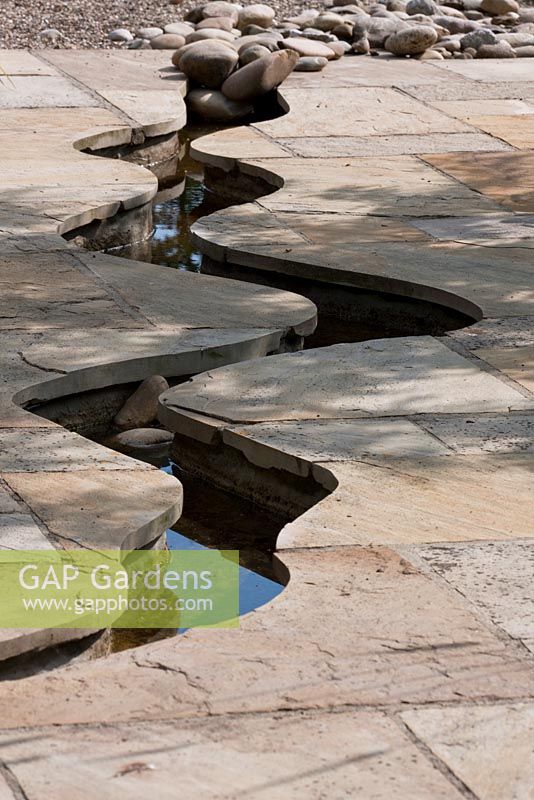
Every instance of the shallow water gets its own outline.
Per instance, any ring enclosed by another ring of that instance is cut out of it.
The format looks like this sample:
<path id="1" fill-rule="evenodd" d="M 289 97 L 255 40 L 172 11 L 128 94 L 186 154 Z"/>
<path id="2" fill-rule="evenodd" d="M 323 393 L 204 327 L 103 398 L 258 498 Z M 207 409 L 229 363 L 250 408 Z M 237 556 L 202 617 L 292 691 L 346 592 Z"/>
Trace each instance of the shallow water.
<path id="1" fill-rule="evenodd" d="M 267 603 L 273 599 L 283 591 L 284 586 L 241 565 L 239 571 L 239 614 L 242 616 Z M 170 550 L 207 550 L 206 546 L 186 537 L 174 530 L 167 530 L 167 543 Z"/>
<path id="2" fill-rule="evenodd" d="M 175 463 L 161 469 L 179 478 L 184 486 L 184 506 L 182 516 L 176 524 L 177 530 L 169 529 L 166 533 L 167 544 L 170 550 L 189 550 L 226 549 L 239 551 L 239 610 L 240 616 L 248 613 L 270 601 L 283 591 L 284 587 L 276 578 L 273 567 L 272 552 L 276 536 L 286 520 L 263 510 L 248 501 L 212 486 L 198 478 L 185 474 Z"/>

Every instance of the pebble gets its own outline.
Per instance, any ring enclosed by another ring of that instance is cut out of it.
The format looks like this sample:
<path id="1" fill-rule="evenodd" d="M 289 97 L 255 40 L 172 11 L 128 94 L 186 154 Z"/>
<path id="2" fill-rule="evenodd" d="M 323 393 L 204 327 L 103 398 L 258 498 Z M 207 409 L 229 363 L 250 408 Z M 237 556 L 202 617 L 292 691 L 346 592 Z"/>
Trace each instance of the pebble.
<path id="1" fill-rule="evenodd" d="M 127 43 L 128 50 L 129 49 L 135 50 L 140 49 L 150 49 L 150 40 L 141 38 L 135 38 L 135 39 Z"/>
<path id="2" fill-rule="evenodd" d="M 299 58 L 295 67 L 295 71 L 312 72 L 322 71 L 329 61 L 325 58 L 308 56 Z"/>
<path id="3" fill-rule="evenodd" d="M 370 51 L 370 45 L 369 41 L 366 37 L 362 37 L 354 42 L 353 43 L 351 48 L 354 53 L 360 55 L 367 55 Z"/>
<path id="4" fill-rule="evenodd" d="M 434 28 L 427 26 L 417 26 L 417 27 L 399 31 L 388 38 L 385 44 L 386 50 L 396 55 L 416 55 L 420 54 L 437 42 L 438 36 Z"/>
<path id="5" fill-rule="evenodd" d="M 225 40 L 223 41 L 234 42 L 235 38 L 233 34 L 230 32 L 215 28 L 205 28 L 196 31 L 188 35 L 185 39 L 185 43 L 191 43 L 203 40 L 210 39 Z"/>
<path id="6" fill-rule="evenodd" d="M 502 41 L 495 44 L 484 44 L 479 47 L 476 52 L 476 58 L 515 58 L 516 55 L 511 45 L 508 42 Z"/>
<path id="7" fill-rule="evenodd" d="M 159 461 L 169 455 L 174 436 L 172 432 L 163 429 L 142 427 L 129 430 L 107 438 L 104 442 L 104 445 L 112 449 L 127 455 L 136 456 L 142 459 L 153 460 Z"/>
<path id="8" fill-rule="evenodd" d="M 234 25 L 237 24 L 239 16 L 239 8 L 234 4 L 227 2 L 224 0 L 215 0 L 199 8 L 200 17 L 196 21 L 207 18 L 230 17 Z"/>
<path id="9" fill-rule="evenodd" d="M 185 22 L 173 22 L 175 23 L 170 23 L 164 26 L 164 32 L 166 33 L 177 34 L 183 36 L 184 38 L 194 31 L 194 26 Z"/>
<path id="10" fill-rule="evenodd" d="M 234 70 L 238 61 L 238 53 L 225 45 L 212 42 L 198 42 L 196 46 L 186 51 L 180 58 L 180 70 L 196 82 L 208 88 L 219 88 L 225 80 Z"/>
<path id="11" fill-rule="evenodd" d="M 344 22 L 343 16 L 333 13 L 320 14 L 320 15 L 314 19 L 313 26 L 314 28 L 324 32 L 329 32 L 338 25 Z"/>
<path id="12" fill-rule="evenodd" d="M 136 36 L 137 38 L 149 40 L 155 37 L 162 35 L 164 32 L 162 28 L 156 27 L 146 27 L 144 28 L 139 28 L 136 32 Z"/>
<path id="13" fill-rule="evenodd" d="M 253 44 L 246 47 L 241 53 L 240 51 L 239 59 L 241 66 L 243 66 L 267 55 L 270 53 L 269 49 L 259 44 Z"/>
<path id="14" fill-rule="evenodd" d="M 516 0 L 483 0 L 480 4 L 480 10 L 492 15 L 493 17 L 501 15 L 505 15 L 511 12 L 516 12 L 519 10 L 519 6 Z"/>
<path id="15" fill-rule="evenodd" d="M 153 375 L 143 381 L 133 394 L 127 400 L 114 419 L 115 426 L 120 430 L 129 430 L 134 428 L 147 427 L 157 418 L 159 396 L 168 389 L 169 385 L 163 376 Z"/>
<path id="16" fill-rule="evenodd" d="M 351 45 L 346 42 L 335 41 L 326 43 L 326 45 L 334 54 L 334 60 L 341 58 L 347 52 L 351 51 Z"/>
<path id="17" fill-rule="evenodd" d="M 209 29 L 216 29 L 223 30 L 229 32 L 233 31 L 233 27 L 232 20 L 228 17 L 220 17 L 216 18 L 207 18 L 198 23 L 196 27 L 196 31 L 208 28 Z"/>
<path id="18" fill-rule="evenodd" d="M 55 28 L 47 28 L 40 31 L 38 35 L 40 39 L 44 42 L 51 44 L 55 44 L 58 39 L 61 35 L 60 31 Z"/>
<path id="19" fill-rule="evenodd" d="M 206 89 L 193 89 L 187 94 L 186 101 L 189 110 L 204 119 L 223 122 L 230 121 L 242 118 L 252 113 L 253 107 L 248 103 L 234 101 L 223 95 L 221 91 Z"/>
<path id="20" fill-rule="evenodd" d="M 152 49 L 162 50 L 166 49 L 171 50 L 175 50 L 184 45 L 186 41 L 184 37 L 176 34 L 165 33 L 150 39 L 150 45 Z"/>
<path id="21" fill-rule="evenodd" d="M 134 38 L 131 32 L 126 29 L 120 28 L 111 31 L 108 35 L 109 40 L 115 42 L 125 42 L 132 41 Z"/>
<path id="22" fill-rule="evenodd" d="M 306 39 L 294 38 L 290 38 L 283 39 L 282 46 L 285 48 L 293 50 L 300 56 L 323 57 L 329 59 L 334 59 L 334 52 L 325 44 L 321 42 L 314 42 Z"/>
<path id="23" fill-rule="evenodd" d="M 243 67 L 226 79 L 222 86 L 221 91 L 228 99 L 240 102 L 250 102 L 277 87 L 292 72 L 298 61 L 298 54 L 292 50 L 281 50 L 258 59 Z"/>
<path id="24" fill-rule="evenodd" d="M 482 28 L 478 30 L 470 32 L 461 37 L 460 44 L 462 49 L 473 48 L 476 50 L 482 45 L 487 44 L 497 44 L 497 37 L 491 30 Z"/>
<path id="25" fill-rule="evenodd" d="M 427 16 L 430 16 L 438 14 L 438 6 L 431 0 L 408 0 L 405 9 L 406 13 L 411 16 L 419 14 Z"/>
<path id="26" fill-rule="evenodd" d="M 241 31 L 249 25 L 256 25 L 262 28 L 269 28 L 272 24 L 274 20 L 275 12 L 270 6 L 263 4 L 253 4 L 243 7 L 239 12 L 237 26 Z"/>
<path id="27" fill-rule="evenodd" d="M 528 45 L 526 46 L 521 46 L 516 48 L 515 51 L 516 56 L 521 58 L 526 57 L 534 57 L 534 45 Z"/>

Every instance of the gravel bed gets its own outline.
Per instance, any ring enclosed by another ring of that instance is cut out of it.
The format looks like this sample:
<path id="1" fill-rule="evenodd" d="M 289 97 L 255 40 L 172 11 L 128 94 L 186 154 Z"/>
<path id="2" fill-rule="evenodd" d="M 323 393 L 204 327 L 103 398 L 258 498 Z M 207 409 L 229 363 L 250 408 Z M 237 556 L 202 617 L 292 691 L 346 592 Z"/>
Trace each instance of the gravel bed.
<path id="1" fill-rule="evenodd" d="M 0 29 L 0 48 L 23 48 L 38 49 L 51 46 L 62 48 L 117 48 L 116 44 L 108 40 L 107 36 L 110 31 L 119 28 L 125 28 L 134 32 L 137 28 L 149 25 L 161 27 L 166 24 L 181 20 L 187 11 L 198 4 L 198 0 L 186 0 L 178 5 L 173 5 L 167 0 L 89 0 L 72 0 L 68 2 L 56 0 L 4 0 L 3 17 Z M 278 18 L 299 13 L 305 8 L 323 8 L 322 0 L 310 0 L 305 3 L 288 0 L 269 0 L 269 4 L 276 12 Z M 50 28 L 59 30 L 60 34 L 54 43 L 44 41 L 38 34 L 42 31 Z M 251 4 L 252 0 L 248 3 L 242 0 L 243 5 Z"/>

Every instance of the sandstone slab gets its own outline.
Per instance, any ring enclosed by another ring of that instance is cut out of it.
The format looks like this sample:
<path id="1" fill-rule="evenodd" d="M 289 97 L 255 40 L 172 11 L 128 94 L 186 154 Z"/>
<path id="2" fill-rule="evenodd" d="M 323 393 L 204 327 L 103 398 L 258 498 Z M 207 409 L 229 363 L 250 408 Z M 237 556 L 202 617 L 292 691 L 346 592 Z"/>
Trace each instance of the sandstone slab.
<path id="1" fill-rule="evenodd" d="M 510 349 L 506 348 L 496 348 L 488 349 L 482 348 L 477 351 L 477 355 L 530 391 L 534 393 L 534 346 Z"/>
<path id="2" fill-rule="evenodd" d="M 442 583 L 423 575 L 411 563 L 386 548 L 357 548 L 287 552 L 282 557 L 292 576 L 288 586 L 273 603 L 242 619 L 239 630 L 192 630 L 182 636 L 179 646 L 171 639 L 97 661 L 76 665 L 56 676 L 45 674 L 11 684 L 11 701 L 3 715 L 3 728 L 40 725 L 173 719 L 176 730 L 183 729 L 177 718 L 202 716 L 244 712 L 279 711 L 332 708 L 348 704 L 380 704 L 397 709 L 399 703 L 423 703 L 465 700 L 505 699 L 534 692 L 534 671 L 528 658 L 519 658 Z M 68 704 L 58 700 L 70 695 Z"/>
<path id="3" fill-rule="evenodd" d="M 418 548 L 418 552 L 422 559 L 450 585 L 477 607 L 483 609 L 490 619 L 509 636 L 517 640 L 534 640 L 534 592 L 531 578 L 534 565 L 534 547 L 531 541 L 474 543 L 467 545 L 451 544 L 435 545 Z"/>
<path id="4" fill-rule="evenodd" d="M 439 412 L 448 413 L 507 410 L 511 407 L 525 408 L 534 406 L 519 393 L 431 337 L 382 340 L 350 345 L 340 345 L 270 358 L 256 364 L 230 366 L 204 376 L 199 376 L 165 394 L 160 401 L 179 414 L 182 408 L 241 423 L 289 419 L 329 419 Z M 302 399 L 296 409 L 294 403 L 295 395 Z"/>
<path id="5" fill-rule="evenodd" d="M 445 173 L 505 207 L 513 211 L 530 213 L 534 211 L 534 182 L 533 176 L 534 154 L 530 151 L 505 153 L 449 154 L 438 154 L 425 156 L 425 161 L 437 167 Z"/>
<path id="6" fill-rule="evenodd" d="M 398 134 L 404 135 L 437 133 L 470 132 L 464 124 L 411 99 L 391 88 L 380 89 L 367 87 L 298 89 L 289 86 L 283 88 L 283 96 L 290 109 L 288 115 L 271 121 L 256 123 L 255 127 L 272 136 L 286 138 L 295 137 L 332 136 L 331 125 L 334 114 L 337 121 L 334 139 L 341 136 L 371 137 Z M 310 118 L 308 110 L 313 103 L 314 117 Z M 343 115 L 338 113 L 340 108 L 344 108 Z"/>
<path id="7" fill-rule="evenodd" d="M 56 540 L 67 547 L 77 547 L 131 549 L 146 545 L 158 538 L 162 531 L 174 523 L 181 512 L 181 488 L 175 479 L 156 470 L 144 471 L 104 471 L 91 469 L 75 473 L 4 473 L 5 481 L 41 519 Z"/>
<path id="8" fill-rule="evenodd" d="M 534 729 L 534 707 L 527 703 L 514 703 L 501 706 L 495 705 L 481 707 L 434 709 L 407 712 L 402 715 L 409 728 L 451 769 L 476 796 L 489 800 L 499 800 L 504 796 L 517 799 L 528 798 L 534 779 L 532 771 L 532 741 Z"/>

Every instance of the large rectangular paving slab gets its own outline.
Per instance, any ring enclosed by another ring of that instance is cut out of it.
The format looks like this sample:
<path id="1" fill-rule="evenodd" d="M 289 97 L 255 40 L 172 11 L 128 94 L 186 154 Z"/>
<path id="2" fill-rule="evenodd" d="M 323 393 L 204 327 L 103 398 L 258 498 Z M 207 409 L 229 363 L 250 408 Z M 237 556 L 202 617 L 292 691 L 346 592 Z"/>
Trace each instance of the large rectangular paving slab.
<path id="1" fill-rule="evenodd" d="M 424 105 L 391 88 L 360 88 L 298 89 L 284 88 L 283 95 L 290 108 L 286 115 L 270 121 L 254 123 L 253 127 L 276 138 L 326 136 L 353 136 L 356 131 L 358 136 L 365 137 L 393 134 L 425 134 L 455 132 L 467 133 L 473 130 L 463 123 Z M 333 117 L 337 120 L 333 131 L 332 123 Z M 313 106 L 313 115 L 308 111 Z"/>
<path id="2" fill-rule="evenodd" d="M 62 797 L 78 800 L 145 800 L 147 793 L 161 800 L 175 800 L 177 796 L 216 798 L 262 797 L 319 800 L 324 798 L 359 796 L 374 800 L 388 800 L 392 795 L 401 800 L 461 800 L 462 795 L 426 758 L 395 723 L 378 713 L 348 711 L 335 714 L 292 714 L 198 720 L 182 720 L 178 723 L 140 723 L 136 726 L 80 727 L 41 730 L 38 736 L 28 730 L 16 738 L 10 733 L 0 734 L 0 750 L 27 797 L 52 800 Z"/>
<path id="3" fill-rule="evenodd" d="M 428 218 L 411 220 L 412 226 L 441 241 L 452 241 L 498 247 L 534 247 L 534 216 L 525 214 L 489 215 L 474 217 L 462 217 Z"/>
<path id="4" fill-rule="evenodd" d="M 43 75 L 12 75 L 10 81 L 0 82 L 0 109 L 51 107 L 57 108 L 98 106 L 98 104 L 89 92 L 84 91 L 64 77 Z"/>
<path id="5" fill-rule="evenodd" d="M 323 466 L 338 484 L 333 493 L 284 528 L 278 539 L 278 549 L 341 546 L 356 544 L 404 544 L 430 542 L 455 542 L 479 540 L 506 540 L 524 537 L 534 538 L 531 458 L 528 454 L 469 456 L 375 457 L 363 456 L 359 462 L 343 463 L 323 462 Z M 320 481 L 324 480 L 316 465 L 314 471 Z"/>
<path id="6" fill-rule="evenodd" d="M 0 329 L 10 331 L 21 328 L 27 331 L 38 331 L 62 328 L 71 329 L 75 321 L 84 328 L 107 326 L 117 328 L 138 328 L 138 323 L 120 307 L 105 288 L 81 266 L 72 253 L 51 253 L 13 254 L 0 257 L 0 283 L 3 299 L 3 309 Z"/>
<path id="7" fill-rule="evenodd" d="M 460 153 L 424 155 L 424 160 L 478 192 L 513 211 L 529 213 L 534 212 L 534 152 L 527 151 L 523 152 L 462 154 Z"/>
<path id="8" fill-rule="evenodd" d="M 534 640 L 534 542 L 505 542 L 471 543 L 467 545 L 452 544 L 420 547 L 417 551 L 421 558 L 439 575 L 477 607 L 483 608 L 493 622 L 513 638 L 521 640 Z M 534 512 L 534 499 L 530 504 L 530 511 Z"/>
<path id="9" fill-rule="evenodd" d="M 534 101 L 534 80 L 531 75 L 530 80 L 520 81 L 510 78 L 505 81 L 485 82 L 487 81 L 466 80 L 458 81 L 459 75 L 452 79 L 452 74 L 443 72 L 450 79 L 439 83 L 433 82 L 429 84 L 423 81 L 415 84 L 402 86 L 403 91 L 419 101 L 433 103 L 437 101 L 457 101 L 482 100 L 486 101 L 491 99 L 504 100 L 516 99 L 522 100 L 530 104 Z"/>
<path id="10" fill-rule="evenodd" d="M 522 116 L 473 116 L 469 119 L 469 123 L 475 127 L 480 129 L 499 139 L 508 143 L 521 150 L 534 149 L 534 116 L 531 114 Z M 534 106 L 532 106 L 532 111 L 534 114 Z"/>
<path id="11" fill-rule="evenodd" d="M 472 117 L 504 117 L 530 115 L 534 114 L 534 104 L 518 99 L 470 99 L 472 100 L 444 101 L 436 101 L 431 104 L 442 112 L 460 119 L 469 123 Z M 514 120 L 514 125 L 517 121 L 518 120 Z"/>
<path id="12" fill-rule="evenodd" d="M 534 452 L 534 415 L 528 413 L 524 414 L 483 414 L 422 416 L 416 419 L 416 424 L 457 453 L 464 455 L 475 455 L 483 452 L 492 453 Z"/>
<path id="13" fill-rule="evenodd" d="M 0 430 L 0 472 L 67 472 L 90 469 L 96 467 L 100 469 L 125 469 L 129 470 L 140 469 L 150 469 L 147 465 L 95 443 L 58 425 L 54 429 L 16 430 Z"/>
<path id="14" fill-rule="evenodd" d="M 326 461 L 349 461 L 370 455 L 391 456 L 433 456 L 450 452 L 446 446 L 412 422 L 404 419 L 390 419 L 376 420 L 306 420 L 295 422 L 263 423 L 247 426 L 225 428 L 223 433 L 224 441 L 245 453 L 247 459 L 256 464 L 275 466 L 285 469 L 291 469 L 291 459 L 305 462 Z M 285 464 L 285 456 L 290 456 L 290 464 Z"/>
<path id="15" fill-rule="evenodd" d="M 534 346 L 528 346 L 515 349 L 501 348 L 483 349 L 477 350 L 477 356 L 483 359 L 509 377 L 530 391 L 534 393 Z"/>
<path id="16" fill-rule="evenodd" d="M 37 525 L 30 514 L 17 513 L 15 514 L 0 514 L 0 550 L 44 550 L 53 549 L 52 544 Z"/>
<path id="17" fill-rule="evenodd" d="M 275 139 L 282 146 L 296 155 L 306 158 L 331 157 L 347 157 L 360 156 L 364 157 L 418 154 L 423 152 L 428 153 L 479 151 L 504 151 L 512 149 L 509 144 L 483 133 L 434 133 L 423 135 L 381 135 L 365 137 L 337 136 L 327 136 L 280 138 Z"/>
<path id="18" fill-rule="evenodd" d="M 327 69 L 319 73 L 312 74 L 297 72 L 292 73 L 282 87 L 281 91 L 284 96 L 287 88 L 303 88 L 324 89 L 346 87 L 395 87 L 407 85 L 438 86 L 456 85 L 461 86 L 470 84 L 469 79 L 458 75 L 447 74 L 435 68 L 434 64 L 422 63 L 414 60 L 402 59 L 381 55 L 377 60 L 368 58 L 348 59 L 343 58 L 337 61 L 329 62 Z"/>
<path id="19" fill-rule="evenodd" d="M 440 62 L 435 64 L 436 68 L 448 73 L 456 74 L 474 81 L 479 81 L 489 84 L 500 82 L 525 82 L 529 83 L 533 81 L 532 65 L 528 58 L 515 60 L 509 59 L 491 59 L 487 60 L 481 59 L 470 61 L 457 60 Z"/>
<path id="20" fill-rule="evenodd" d="M 104 90 L 116 91 L 120 86 L 140 90 L 158 90 L 181 91 L 185 86 L 185 76 L 171 66 L 171 55 L 169 51 L 146 50 L 141 54 L 133 51 L 111 50 L 68 50 L 60 49 L 45 51 L 44 58 L 83 85 L 100 94 Z"/>
<path id="21" fill-rule="evenodd" d="M 58 71 L 52 66 L 45 61 L 26 51 L 22 50 L 10 50 L 2 49 L 2 68 L 5 74 L 9 76 L 19 75 L 34 76 L 43 76 L 41 75 L 55 76 L 59 75 Z"/>
<path id="22" fill-rule="evenodd" d="M 479 800 L 530 800 L 534 783 L 534 704 L 513 704 L 425 709 L 405 712 L 402 717 L 414 734 L 430 748 Z"/>
<path id="23" fill-rule="evenodd" d="M 269 358 L 252 364 L 238 364 L 199 376 L 187 383 L 167 392 L 161 401 L 169 408 L 190 410 L 238 423 L 280 420 L 352 418 L 427 413 L 446 413 L 506 411 L 512 408 L 532 408 L 534 404 L 514 389 L 480 368 L 476 362 L 468 360 L 431 337 L 410 337 L 334 346 Z M 295 408 L 295 397 L 299 397 L 299 405 Z"/>
<path id="24" fill-rule="evenodd" d="M 342 212 L 383 216 L 464 216 L 499 210 L 496 202 L 483 196 L 431 167 L 416 157 L 407 155 L 380 158 L 348 159 L 321 158 L 308 160 L 303 164 L 297 159 L 277 159 L 275 171 L 283 177 L 284 185 L 280 191 L 261 198 L 258 202 L 262 207 L 275 211 L 283 210 L 303 212 Z M 265 163 L 252 161 L 244 165 L 244 171 L 259 175 L 265 169 Z M 467 162 L 468 154 L 461 157 Z M 389 192 L 383 191 L 386 184 Z M 508 154 L 488 154 L 499 156 Z"/>

